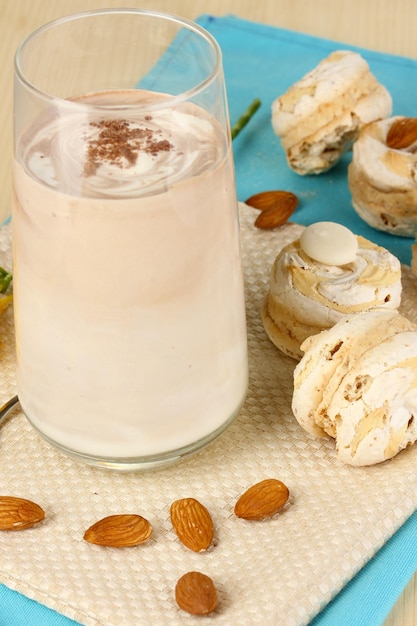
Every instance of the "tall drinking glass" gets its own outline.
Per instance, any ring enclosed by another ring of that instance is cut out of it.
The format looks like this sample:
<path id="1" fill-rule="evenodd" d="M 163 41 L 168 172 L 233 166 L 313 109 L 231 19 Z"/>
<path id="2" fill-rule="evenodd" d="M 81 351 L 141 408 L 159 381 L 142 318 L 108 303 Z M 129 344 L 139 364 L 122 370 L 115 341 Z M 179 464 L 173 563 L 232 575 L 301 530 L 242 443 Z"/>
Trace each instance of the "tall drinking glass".
<path id="1" fill-rule="evenodd" d="M 233 163 L 220 50 L 214 39 L 196 24 L 173 16 L 140 10 L 120 9 L 82 13 L 58 20 L 36 30 L 18 48 L 15 65 L 15 131 L 13 233 L 14 306 L 16 335 L 18 395 L 25 415 L 41 435 L 63 451 L 94 465 L 119 469 L 149 468 L 175 461 L 207 444 L 229 425 L 239 410 L 247 390 L 246 326 Z"/>

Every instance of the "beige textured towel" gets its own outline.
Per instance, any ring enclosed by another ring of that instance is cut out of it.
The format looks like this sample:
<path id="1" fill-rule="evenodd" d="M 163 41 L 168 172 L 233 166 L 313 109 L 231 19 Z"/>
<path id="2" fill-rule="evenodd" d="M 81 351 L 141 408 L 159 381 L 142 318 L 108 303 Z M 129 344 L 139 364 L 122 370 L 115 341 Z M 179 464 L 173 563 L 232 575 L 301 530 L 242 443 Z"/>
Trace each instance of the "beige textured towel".
<path id="1" fill-rule="evenodd" d="M 190 625 L 199 620 L 182 612 L 175 604 L 174 589 L 177 579 L 188 570 L 199 570 L 213 577 L 219 591 L 219 608 L 209 619 L 210 624 L 250 626 L 306 625 L 417 508 L 417 447 L 402 452 L 394 460 L 368 468 L 345 467 L 336 460 L 333 440 L 315 439 L 303 431 L 291 413 L 292 377 L 295 361 L 281 354 L 266 337 L 260 317 L 261 303 L 266 292 L 272 263 L 279 249 L 299 234 L 302 227 L 293 224 L 269 233 L 253 228 L 254 210 L 241 205 L 242 243 L 246 276 L 250 367 L 250 392 L 239 417 L 219 439 L 203 451 L 176 466 L 155 472 L 136 474 L 110 473 L 84 466 L 55 451 L 36 434 L 18 409 L 0 431 L 0 458 L 1 494 L 31 498 L 46 510 L 46 521 L 24 532 L 0 532 L 0 581 L 87 626 L 143 626 L 151 624 Z M 195 554 L 180 544 L 170 525 L 169 507 L 173 499 L 185 496 L 197 497 L 211 512 L 215 527 L 215 546 L 205 553 Z M 93 522 L 109 514 L 135 512 L 147 517 L 155 529 L 152 538 L 142 546 L 117 550 L 86 544 L 82 534 Z M 291 495 L 283 512 L 272 519 L 252 523 L 235 517 L 232 510 L 236 499 L 249 485 L 268 477 L 277 477 L 288 485 Z M 0 320 L 0 402 L 16 393 L 12 314 L 11 309 Z M 417 321 L 411 302 L 417 302 L 417 281 L 405 267 L 402 313 Z M 0 229 L 0 265 L 10 265 L 10 226 Z"/>

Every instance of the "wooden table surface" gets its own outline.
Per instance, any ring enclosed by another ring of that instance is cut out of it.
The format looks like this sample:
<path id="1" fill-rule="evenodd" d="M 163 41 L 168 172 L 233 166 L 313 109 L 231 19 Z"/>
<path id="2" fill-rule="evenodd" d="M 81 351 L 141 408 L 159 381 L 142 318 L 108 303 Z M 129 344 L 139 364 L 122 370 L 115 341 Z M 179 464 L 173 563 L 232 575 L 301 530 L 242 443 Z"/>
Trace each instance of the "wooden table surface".
<path id="1" fill-rule="evenodd" d="M 0 222 L 10 214 L 11 193 L 12 111 L 13 56 L 19 42 L 35 28 L 52 19 L 75 12 L 98 8 L 125 6 L 165 11 L 193 19 L 203 13 L 218 15 L 232 14 L 247 19 L 318 36 L 349 44 L 405 56 L 417 59 L 417 0 L 135 0 L 27 0 L 0 0 L 0 129 Z M 417 573 L 403 592 L 383 626 L 417 626 Z"/>

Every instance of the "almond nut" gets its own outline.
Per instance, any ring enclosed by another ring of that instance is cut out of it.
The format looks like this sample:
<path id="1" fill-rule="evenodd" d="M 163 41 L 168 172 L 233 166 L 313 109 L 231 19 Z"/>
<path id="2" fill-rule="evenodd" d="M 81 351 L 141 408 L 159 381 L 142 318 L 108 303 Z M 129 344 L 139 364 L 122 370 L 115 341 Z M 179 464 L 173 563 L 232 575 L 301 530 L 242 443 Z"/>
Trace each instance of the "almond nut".
<path id="1" fill-rule="evenodd" d="M 296 195 L 291 192 L 278 190 L 276 191 L 267 191 L 261 192 L 252 196 L 245 201 L 246 204 L 261 211 L 255 221 L 255 226 L 262 229 L 271 229 L 286 223 L 298 205 L 298 199 Z"/>
<path id="2" fill-rule="evenodd" d="M 405 149 L 413 145 L 417 140 L 417 118 L 409 118 L 405 117 L 405 118 L 398 119 L 393 123 L 388 132 L 386 139 L 386 144 L 388 148 L 400 150 Z"/>
<path id="3" fill-rule="evenodd" d="M 266 479 L 252 486 L 244 493 L 240 497 L 236 503 L 234 509 L 236 516 L 247 520 L 261 520 L 265 518 L 273 516 L 287 501 L 289 497 L 289 491 L 285 484 L 276 479 Z"/>
<path id="4" fill-rule="evenodd" d="M 183 575 L 178 581 L 175 588 L 175 596 L 178 606 L 183 610 L 193 615 L 207 615 L 216 609 L 218 602 L 217 590 L 211 578 L 203 573 L 195 571 L 191 571 Z"/>
<path id="5" fill-rule="evenodd" d="M 0 530 L 23 530 L 31 527 L 45 518 L 45 513 L 41 507 L 35 503 L 29 500 L 17 497 L 9 496 L 0 496 Z"/>
<path id="6" fill-rule="evenodd" d="M 152 527 L 149 521 L 139 515 L 133 514 L 120 514 L 106 517 L 98 521 L 85 531 L 84 538 L 87 542 L 98 545 L 112 547 L 129 547 L 138 545 L 146 541 L 152 535 Z"/>
<path id="7" fill-rule="evenodd" d="M 211 545 L 213 538 L 213 523 L 210 514 L 204 505 L 194 498 L 183 498 L 173 502 L 170 508 L 170 516 L 173 527 L 180 541 L 188 548 L 196 552 L 200 552 L 205 550 Z"/>

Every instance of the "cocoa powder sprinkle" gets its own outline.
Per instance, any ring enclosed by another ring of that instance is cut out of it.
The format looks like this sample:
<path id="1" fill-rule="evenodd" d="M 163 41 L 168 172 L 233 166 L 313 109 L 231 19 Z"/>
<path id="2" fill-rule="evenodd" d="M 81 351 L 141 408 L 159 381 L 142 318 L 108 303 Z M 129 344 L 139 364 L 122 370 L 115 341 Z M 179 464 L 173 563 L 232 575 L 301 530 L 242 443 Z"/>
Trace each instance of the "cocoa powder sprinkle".
<path id="1" fill-rule="evenodd" d="M 99 129 L 98 138 L 87 140 L 87 158 L 84 170 L 86 176 L 94 175 L 101 163 L 107 162 L 122 168 L 127 164 L 132 166 L 137 160 L 140 152 L 155 156 L 161 152 L 168 152 L 174 147 L 168 140 L 160 138 L 161 131 L 156 131 L 146 127 L 132 127 L 129 121 L 120 119 L 104 120 L 98 122 L 91 122 L 90 126 Z M 147 120 L 150 121 L 151 117 L 147 115 Z"/>

